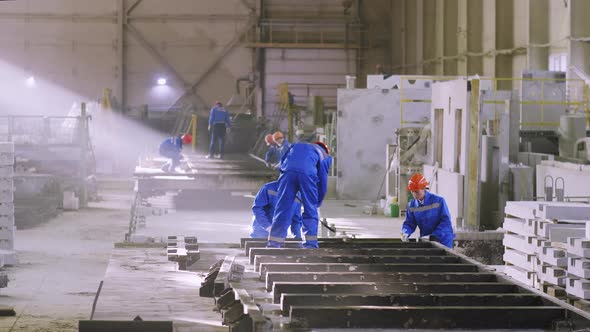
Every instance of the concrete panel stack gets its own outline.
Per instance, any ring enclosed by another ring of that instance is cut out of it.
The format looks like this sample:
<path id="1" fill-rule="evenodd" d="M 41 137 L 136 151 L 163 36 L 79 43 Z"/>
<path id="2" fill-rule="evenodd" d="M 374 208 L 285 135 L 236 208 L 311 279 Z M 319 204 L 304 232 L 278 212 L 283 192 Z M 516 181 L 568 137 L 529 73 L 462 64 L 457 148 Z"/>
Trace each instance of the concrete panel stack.
<path id="1" fill-rule="evenodd" d="M 10 142 L 0 142 L 0 255 L 4 265 L 12 265 L 16 264 L 16 256 L 14 250 L 15 221 L 14 214 L 14 182 L 13 178 L 14 174 L 14 164 L 15 158 L 14 143 Z"/>
<path id="2" fill-rule="evenodd" d="M 530 286 L 546 291 L 550 287 L 554 293 L 556 288 L 564 288 L 568 293 L 583 298 L 585 286 L 590 297 L 590 281 L 585 282 L 583 278 L 590 277 L 590 261 L 586 261 L 585 257 L 590 258 L 590 239 L 587 243 L 589 252 L 584 252 L 584 239 L 586 235 L 586 221 L 590 220 L 590 205 L 577 203 L 555 202 L 540 202 L 522 201 L 520 202 L 507 202 L 505 209 L 505 218 L 503 227 L 506 232 L 504 240 L 505 251 L 504 258 L 507 265 L 505 270 L 508 275 Z M 585 265 L 589 269 L 587 274 L 584 269 Z M 572 248 L 578 248 L 577 252 Z M 568 291 L 571 287 L 572 292 Z"/>

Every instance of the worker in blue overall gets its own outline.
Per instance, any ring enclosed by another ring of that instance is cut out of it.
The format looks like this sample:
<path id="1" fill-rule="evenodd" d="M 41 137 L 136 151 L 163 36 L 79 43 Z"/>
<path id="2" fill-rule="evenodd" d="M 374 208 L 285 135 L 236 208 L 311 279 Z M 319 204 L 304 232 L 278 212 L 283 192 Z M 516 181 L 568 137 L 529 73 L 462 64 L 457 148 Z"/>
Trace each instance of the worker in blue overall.
<path id="1" fill-rule="evenodd" d="M 278 182 L 274 181 L 263 185 L 256 196 L 252 207 L 253 215 L 253 220 L 250 237 L 255 238 L 268 238 L 270 227 L 271 229 L 272 219 L 278 198 Z M 301 232 L 302 225 L 301 208 L 301 202 L 300 197 L 296 197 L 291 210 L 291 222 L 290 226 L 291 234 L 296 238 L 302 239 Z"/>
<path id="2" fill-rule="evenodd" d="M 267 134 L 265 137 L 265 142 L 267 146 L 267 150 L 265 154 L 265 162 L 267 167 L 269 168 L 273 167 L 273 165 L 278 163 L 279 162 L 281 158 L 279 150 L 277 148 L 272 134 Z"/>
<path id="3" fill-rule="evenodd" d="M 454 234 L 451 222 L 450 214 L 444 198 L 431 193 L 426 190 L 428 183 L 425 177 L 421 174 L 417 173 L 412 176 L 408 184 L 408 190 L 412 193 L 413 198 L 408 204 L 405 220 L 402 227 L 401 238 L 405 243 L 418 226 L 420 230 L 420 237 L 428 236 L 430 240 L 438 242 L 452 249 L 453 245 Z"/>
<path id="4" fill-rule="evenodd" d="M 303 248 L 318 248 L 317 236 L 319 219 L 318 210 L 322 203 L 327 191 L 328 174 L 332 161 L 328 147 L 323 142 L 307 143 L 293 143 L 282 159 L 279 167 L 280 175 L 278 182 L 278 199 L 268 240 L 267 247 L 283 247 L 288 229 L 291 223 L 291 211 L 296 195 L 300 193 L 304 211 L 302 216 L 304 239 Z"/>
<path id="5" fill-rule="evenodd" d="M 276 149 L 278 150 L 280 157 L 279 161 L 285 154 L 292 144 L 286 139 L 281 131 L 278 131 L 273 134 L 273 141 L 274 141 L 276 145 Z"/>
<path id="6" fill-rule="evenodd" d="M 211 136 L 208 156 L 205 158 L 209 159 L 214 157 L 216 151 L 219 159 L 223 158 L 226 133 L 231 127 L 231 121 L 229 113 L 223 108 L 221 102 L 216 102 L 214 108 L 213 106 L 210 112 L 208 128 Z"/>
<path id="7" fill-rule="evenodd" d="M 159 154 L 163 157 L 171 159 L 161 168 L 164 172 L 174 172 L 176 168 L 180 165 L 181 160 L 183 159 L 182 152 L 183 144 L 192 144 L 192 136 L 188 134 L 181 135 L 183 136 L 170 137 L 165 140 L 160 144 L 159 149 Z"/>

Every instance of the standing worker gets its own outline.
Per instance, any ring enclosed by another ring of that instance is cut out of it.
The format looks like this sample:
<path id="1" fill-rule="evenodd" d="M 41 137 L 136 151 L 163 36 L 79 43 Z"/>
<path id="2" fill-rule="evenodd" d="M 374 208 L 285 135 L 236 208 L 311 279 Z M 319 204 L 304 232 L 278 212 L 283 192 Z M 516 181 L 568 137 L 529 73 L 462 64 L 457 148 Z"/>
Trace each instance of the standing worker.
<path id="1" fill-rule="evenodd" d="M 279 160 L 282 159 L 282 158 L 290 147 L 291 143 L 286 139 L 281 131 L 278 131 L 273 134 L 273 139 L 276 145 L 277 150 L 278 150 L 280 155 Z"/>
<path id="2" fill-rule="evenodd" d="M 328 147 L 323 142 L 307 143 L 293 143 L 282 159 L 279 167 L 280 175 L 278 182 L 278 199 L 268 240 L 267 247 L 283 247 L 288 229 L 291 223 L 291 210 L 297 193 L 300 193 L 304 210 L 302 218 L 305 236 L 303 247 L 308 248 L 318 248 L 317 234 L 319 221 L 318 210 L 322 203 L 327 191 L 328 174 L 332 161 Z"/>
<path id="3" fill-rule="evenodd" d="M 165 140 L 160 144 L 159 149 L 159 154 L 164 157 L 170 159 L 161 169 L 165 172 L 174 172 L 176 168 L 180 165 L 180 161 L 183 159 L 182 152 L 183 144 L 192 144 L 192 136 L 188 134 L 183 134 L 185 135 L 174 137 L 170 137 Z"/>
<path id="4" fill-rule="evenodd" d="M 406 214 L 406 218 L 403 224 L 401 236 L 402 241 L 406 242 L 417 227 L 420 228 L 420 237 L 430 236 L 430 240 L 438 242 L 452 249 L 453 245 L 454 234 L 448 208 L 444 198 L 431 193 L 427 191 L 428 183 L 425 177 L 421 173 L 416 173 L 411 178 L 408 184 L 408 189 L 412 194 L 414 198 L 409 202 Z"/>
<path id="5" fill-rule="evenodd" d="M 265 162 L 267 167 L 271 168 L 272 166 L 280 161 L 281 157 L 277 148 L 273 139 L 273 134 L 269 134 L 265 136 L 265 142 L 267 146 L 267 151 L 265 154 Z"/>
<path id="6" fill-rule="evenodd" d="M 221 102 L 217 101 L 210 111 L 208 129 L 211 135 L 211 139 L 209 148 L 209 152 L 207 159 L 213 158 L 216 151 L 219 159 L 223 158 L 226 133 L 231 127 L 231 121 L 229 113 L 223 108 Z"/>
<path id="7" fill-rule="evenodd" d="M 271 229 L 272 220 L 278 198 L 278 182 L 274 181 L 263 185 L 256 196 L 252 207 L 253 215 L 253 222 L 250 237 L 255 238 L 268 238 L 270 227 Z M 301 201 L 298 194 L 292 207 L 290 229 L 295 238 L 302 239 L 301 232 L 302 225 L 301 212 Z"/>

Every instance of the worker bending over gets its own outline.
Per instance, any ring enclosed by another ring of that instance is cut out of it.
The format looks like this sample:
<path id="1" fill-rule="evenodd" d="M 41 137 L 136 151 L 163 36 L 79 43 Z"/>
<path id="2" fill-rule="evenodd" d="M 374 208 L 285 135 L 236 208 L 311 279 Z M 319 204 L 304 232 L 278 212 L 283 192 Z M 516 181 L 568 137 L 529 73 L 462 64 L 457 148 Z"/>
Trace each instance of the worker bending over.
<path id="1" fill-rule="evenodd" d="M 250 235 L 253 238 L 268 238 L 269 233 L 272 223 L 272 219 L 278 198 L 278 182 L 274 181 L 263 185 L 256 196 L 252 207 L 253 217 L 252 229 Z M 302 239 L 301 232 L 302 225 L 301 214 L 301 202 L 300 197 L 296 197 L 291 210 L 291 221 L 290 228 L 291 232 L 295 238 Z"/>
<path id="2" fill-rule="evenodd" d="M 406 218 L 403 224 L 401 238 L 405 243 L 418 226 L 420 229 L 420 237 L 430 236 L 430 240 L 438 242 L 452 249 L 453 245 L 454 234 L 447 205 L 443 198 L 427 191 L 428 183 L 422 174 L 416 173 L 411 178 L 408 184 L 408 189 L 412 194 L 414 198 L 408 203 Z"/>
<path id="3" fill-rule="evenodd" d="M 225 141 L 226 133 L 231 127 L 231 121 L 229 113 L 223 108 L 221 102 L 216 102 L 214 107 L 211 108 L 209 119 L 208 129 L 211 136 L 208 156 L 206 157 L 207 159 L 212 158 L 217 151 L 217 157 L 221 159 L 223 158 Z"/>
<path id="4" fill-rule="evenodd" d="M 323 143 L 317 142 L 315 143 L 295 143 L 288 149 L 282 159 L 279 167 L 280 175 L 278 182 L 278 198 L 268 239 L 267 247 L 283 247 L 288 229 L 291 223 L 291 212 L 297 193 L 300 193 L 304 210 L 302 218 L 304 233 L 304 239 L 303 248 L 318 248 L 317 234 L 319 221 L 318 210 L 322 203 L 327 191 L 328 174 L 332 161 L 328 147 Z"/>
<path id="5" fill-rule="evenodd" d="M 281 158 L 280 153 L 276 147 L 276 144 L 273 138 L 273 134 L 269 134 L 265 136 L 265 142 L 267 146 L 267 150 L 265 154 L 265 160 L 266 166 L 270 168 L 275 164 L 279 162 Z"/>
<path id="6" fill-rule="evenodd" d="M 183 158 L 182 152 L 183 144 L 192 144 L 192 136 L 188 134 L 183 134 L 185 135 L 174 137 L 170 137 L 165 140 L 160 144 L 159 149 L 159 154 L 163 157 L 171 159 L 161 168 L 164 172 L 175 172 L 176 167 L 180 166 L 180 163 Z"/>

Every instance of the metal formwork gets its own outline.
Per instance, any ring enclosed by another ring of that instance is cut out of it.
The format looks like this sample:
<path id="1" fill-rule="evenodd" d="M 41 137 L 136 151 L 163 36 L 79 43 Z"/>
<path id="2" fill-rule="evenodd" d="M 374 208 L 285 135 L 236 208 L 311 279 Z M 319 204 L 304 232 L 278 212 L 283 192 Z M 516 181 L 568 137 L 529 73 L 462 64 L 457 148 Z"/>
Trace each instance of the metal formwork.
<path id="1" fill-rule="evenodd" d="M 223 279 L 213 295 L 224 321 L 231 331 L 255 331 L 328 328 L 443 329 L 533 329 L 554 330 L 564 327 L 576 329 L 590 327 L 589 315 L 575 308 L 515 282 L 464 256 L 458 255 L 436 243 L 424 242 L 402 243 L 395 239 L 320 239 L 320 249 L 300 249 L 296 240 L 287 241 L 288 248 L 264 248 L 264 239 L 242 239 L 241 244 L 247 255 L 225 258 L 228 263 L 245 265 L 245 272 L 241 280 L 228 283 Z"/>

